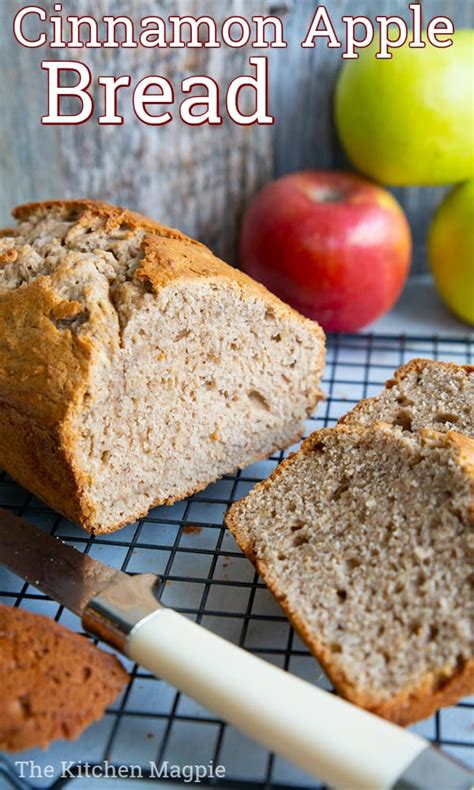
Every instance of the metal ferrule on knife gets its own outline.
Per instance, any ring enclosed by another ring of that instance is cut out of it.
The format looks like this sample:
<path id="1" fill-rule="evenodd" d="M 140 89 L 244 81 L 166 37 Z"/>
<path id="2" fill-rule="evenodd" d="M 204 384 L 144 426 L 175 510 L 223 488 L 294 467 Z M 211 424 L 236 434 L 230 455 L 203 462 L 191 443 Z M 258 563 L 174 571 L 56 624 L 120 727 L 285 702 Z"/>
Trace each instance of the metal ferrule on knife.
<path id="1" fill-rule="evenodd" d="M 143 624 L 147 618 L 164 608 L 159 602 L 154 591 L 158 587 L 160 580 L 156 575 L 150 573 L 137 575 L 114 578 L 98 593 L 87 603 L 82 618 L 84 630 L 96 636 L 124 654 L 128 654 L 127 643 L 134 629 Z"/>

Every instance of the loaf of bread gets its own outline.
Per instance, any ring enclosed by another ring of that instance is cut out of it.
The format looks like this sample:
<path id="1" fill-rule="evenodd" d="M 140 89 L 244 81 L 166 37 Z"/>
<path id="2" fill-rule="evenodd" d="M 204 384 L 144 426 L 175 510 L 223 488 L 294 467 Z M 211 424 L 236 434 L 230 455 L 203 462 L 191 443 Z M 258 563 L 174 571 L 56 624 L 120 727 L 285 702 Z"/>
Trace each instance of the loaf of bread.
<path id="1" fill-rule="evenodd" d="M 112 531 L 146 513 L 151 506 L 175 501 L 203 488 L 219 477 L 289 444 L 302 434 L 304 420 L 321 397 L 319 387 L 324 355 L 324 334 L 317 324 L 300 316 L 251 279 L 214 257 L 205 246 L 140 215 L 98 202 L 84 200 L 26 205 L 13 211 L 19 226 L 2 232 L 0 240 L 0 466 L 32 492 L 72 520 L 96 533 Z"/>
<path id="2" fill-rule="evenodd" d="M 0 749 L 13 752 L 38 746 L 45 749 L 54 739 L 76 739 L 88 725 L 102 716 L 107 705 L 112 703 L 129 678 L 116 657 L 98 649 L 86 638 L 69 631 L 49 618 L 16 608 L 0 605 L 0 677 L 1 691 L 0 722 Z"/>
<path id="3" fill-rule="evenodd" d="M 474 439 L 474 366 L 464 366 L 427 359 L 414 359 L 398 369 L 392 378 L 387 381 L 384 389 L 379 395 L 361 401 L 347 414 L 338 421 L 345 424 L 362 424 L 367 425 L 379 420 L 413 431 L 427 427 L 442 432 L 453 430 L 466 435 Z"/>
<path id="4" fill-rule="evenodd" d="M 280 465 L 268 480 L 257 485 L 246 498 L 231 507 L 225 520 L 244 552 L 252 561 L 294 625 L 342 695 L 357 704 L 402 725 L 416 721 L 474 691 L 472 557 L 474 514 L 474 442 L 460 434 L 435 432 L 427 429 L 412 434 L 380 422 L 369 427 L 340 425 L 315 432 L 294 455 Z"/>

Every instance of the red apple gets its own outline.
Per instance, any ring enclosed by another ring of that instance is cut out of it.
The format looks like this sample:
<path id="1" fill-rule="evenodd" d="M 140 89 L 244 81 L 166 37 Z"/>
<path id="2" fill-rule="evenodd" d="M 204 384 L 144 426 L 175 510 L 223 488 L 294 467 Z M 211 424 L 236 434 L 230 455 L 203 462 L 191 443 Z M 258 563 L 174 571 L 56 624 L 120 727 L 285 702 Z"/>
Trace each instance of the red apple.
<path id="1" fill-rule="evenodd" d="M 407 219 L 394 197 L 386 190 L 355 174 L 335 171 L 313 171 L 309 170 L 282 177 L 270 183 L 254 198 L 244 217 L 241 237 L 240 260 L 245 271 L 303 314 L 318 321 L 328 331 L 355 331 L 387 312 L 396 302 L 407 276 L 411 255 L 411 236 Z"/>

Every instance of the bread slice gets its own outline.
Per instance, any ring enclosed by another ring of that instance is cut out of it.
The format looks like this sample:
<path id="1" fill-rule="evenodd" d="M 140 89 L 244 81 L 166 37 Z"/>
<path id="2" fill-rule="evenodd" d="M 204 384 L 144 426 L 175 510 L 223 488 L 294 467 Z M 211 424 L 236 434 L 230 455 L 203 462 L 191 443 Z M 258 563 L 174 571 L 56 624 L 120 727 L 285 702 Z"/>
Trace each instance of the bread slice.
<path id="1" fill-rule="evenodd" d="M 319 389 L 324 353 L 324 334 L 317 324 L 300 316 L 251 279 L 214 257 L 206 247 L 179 232 L 128 211 L 91 200 L 24 205 L 13 212 L 19 223 L 15 231 L 3 231 L 0 246 L 0 465 L 31 491 L 67 517 L 94 532 L 108 532 L 147 513 L 151 506 L 176 501 L 204 487 L 219 477 L 291 443 L 303 433 L 303 422 L 321 396 Z"/>
<path id="2" fill-rule="evenodd" d="M 426 429 L 412 435 L 380 422 L 370 427 L 340 425 L 313 433 L 298 452 L 282 463 L 268 480 L 257 485 L 246 498 L 231 507 L 225 521 L 245 553 L 251 559 L 299 633 L 340 692 L 351 701 L 399 724 L 409 724 L 474 691 L 472 564 L 474 513 L 474 442 L 454 432 L 440 433 Z"/>
<path id="3" fill-rule="evenodd" d="M 362 424 L 367 425 L 379 420 L 413 431 L 426 427 L 443 432 L 454 430 L 474 439 L 474 366 L 464 366 L 427 359 L 414 359 L 395 371 L 394 377 L 386 382 L 385 388 L 379 395 L 361 401 L 346 415 L 338 421 L 344 424 Z"/>
<path id="4" fill-rule="evenodd" d="M 2 704 L 0 708 L 0 749 L 13 752 L 36 747 L 47 748 L 51 741 L 61 738 L 75 739 L 94 721 L 101 718 L 107 705 L 112 703 L 128 680 L 128 675 L 115 657 L 98 649 L 86 638 L 70 631 L 49 618 L 16 608 L 0 605 L 0 681 L 2 692 Z"/>

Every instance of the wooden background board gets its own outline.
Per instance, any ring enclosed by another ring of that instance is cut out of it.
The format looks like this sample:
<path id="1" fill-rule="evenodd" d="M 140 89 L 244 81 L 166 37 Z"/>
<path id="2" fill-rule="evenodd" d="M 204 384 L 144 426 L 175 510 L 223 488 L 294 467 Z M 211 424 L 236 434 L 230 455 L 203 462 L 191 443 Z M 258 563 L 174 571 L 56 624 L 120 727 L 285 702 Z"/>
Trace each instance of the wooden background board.
<path id="1" fill-rule="evenodd" d="M 26 3 L 16 0 L 0 0 L 1 47 L 0 52 L 0 225 L 9 224 L 10 207 L 22 202 L 53 197 L 92 196 L 131 207 L 180 228 L 208 243 L 220 256 L 237 263 L 237 239 L 241 215 L 253 194 L 272 177 L 302 168 L 349 167 L 338 143 L 332 119 L 332 98 L 336 76 L 342 64 L 339 51 L 322 45 L 304 50 L 299 46 L 318 3 L 309 0 L 68 0 L 63 14 L 127 14 L 136 19 L 152 13 L 166 18 L 170 14 L 212 15 L 219 22 L 231 15 L 280 14 L 289 48 L 270 50 L 270 110 L 277 120 L 273 127 L 240 127 L 226 119 L 221 127 L 188 127 L 177 119 L 163 128 L 146 126 L 135 119 L 128 99 L 118 104 L 126 119 L 122 126 L 99 126 L 93 119 L 81 126 L 44 127 L 39 122 L 46 109 L 46 73 L 40 69 L 40 60 L 58 57 L 87 61 L 94 74 L 130 74 L 133 82 L 150 73 L 162 74 L 177 86 L 184 75 L 209 73 L 224 86 L 237 74 L 247 73 L 249 54 L 262 54 L 262 50 L 234 49 L 103 49 L 75 50 L 27 49 L 18 45 L 10 32 L 15 12 Z M 425 270 L 425 237 L 430 218 L 445 190 L 440 188 L 408 188 L 393 190 L 407 211 L 415 241 L 413 273 Z M 340 35 L 342 14 L 399 14 L 409 19 L 408 0 L 327 0 L 326 6 Z M 474 26 L 473 0 L 424 0 L 424 16 L 449 15 L 457 27 Z M 52 13 L 52 1 L 42 3 Z"/>

